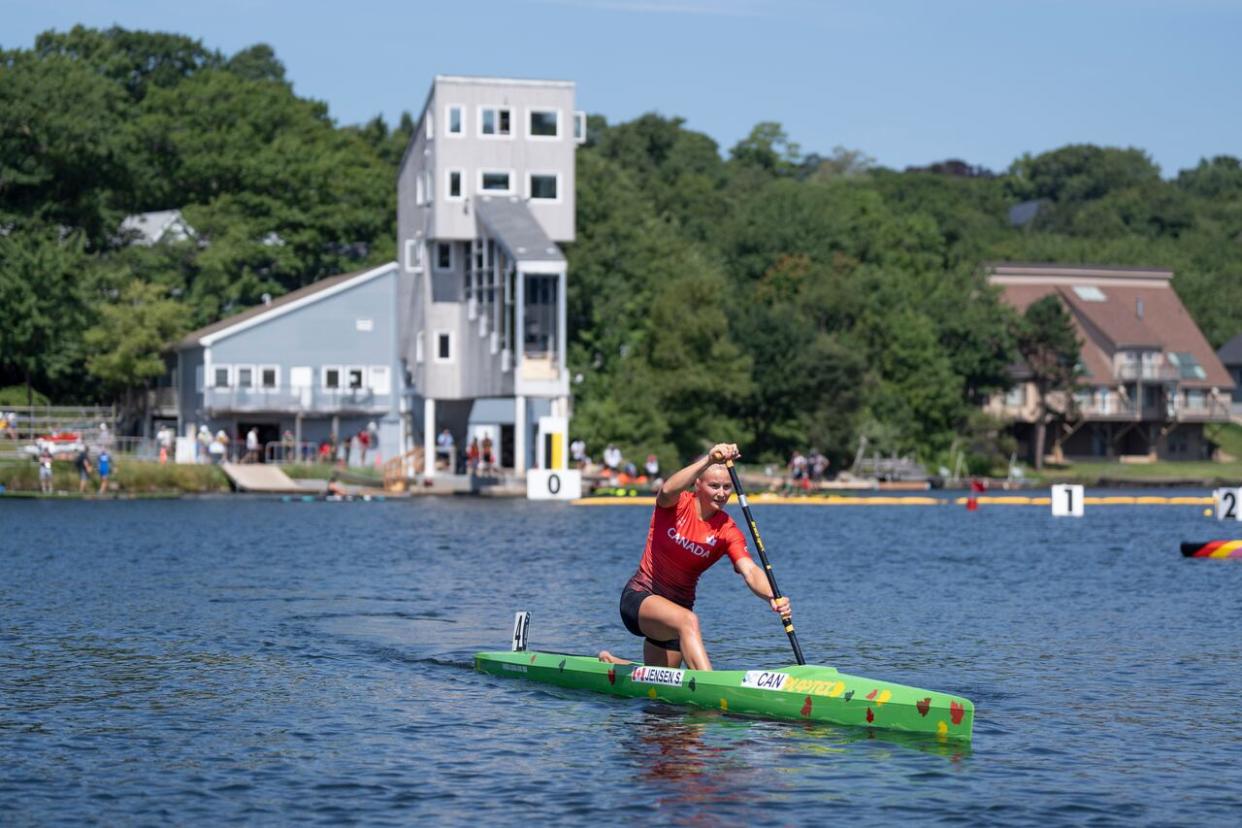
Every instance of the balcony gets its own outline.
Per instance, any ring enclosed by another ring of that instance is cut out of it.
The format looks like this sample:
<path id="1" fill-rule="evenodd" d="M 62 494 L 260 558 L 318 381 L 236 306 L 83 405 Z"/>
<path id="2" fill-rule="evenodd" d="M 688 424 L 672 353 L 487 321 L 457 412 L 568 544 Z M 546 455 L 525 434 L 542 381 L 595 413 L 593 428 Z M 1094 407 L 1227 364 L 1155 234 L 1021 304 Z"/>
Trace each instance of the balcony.
<path id="1" fill-rule="evenodd" d="M 159 416 L 176 416 L 179 406 L 179 402 L 176 388 L 168 387 L 153 388 L 147 392 L 147 409 Z"/>
<path id="2" fill-rule="evenodd" d="M 1131 362 L 1120 362 L 1114 364 L 1114 374 L 1116 379 L 1124 381 L 1165 382 L 1176 382 L 1180 377 L 1179 371 L 1176 367 L 1166 364 L 1138 364 Z"/>
<path id="3" fill-rule="evenodd" d="M 390 410 L 393 400 L 392 395 L 366 388 L 338 389 L 282 386 L 262 389 L 224 388 L 209 388 L 204 390 L 204 404 L 211 414 L 272 412 L 277 413 L 324 413 L 328 414 L 343 413 L 378 414 Z"/>
<path id="4" fill-rule="evenodd" d="M 1168 419 L 1182 422 L 1228 422 L 1232 414 L 1229 400 L 1206 397 L 1202 400 L 1188 401 L 1179 405 L 1169 405 L 1168 410 Z"/>

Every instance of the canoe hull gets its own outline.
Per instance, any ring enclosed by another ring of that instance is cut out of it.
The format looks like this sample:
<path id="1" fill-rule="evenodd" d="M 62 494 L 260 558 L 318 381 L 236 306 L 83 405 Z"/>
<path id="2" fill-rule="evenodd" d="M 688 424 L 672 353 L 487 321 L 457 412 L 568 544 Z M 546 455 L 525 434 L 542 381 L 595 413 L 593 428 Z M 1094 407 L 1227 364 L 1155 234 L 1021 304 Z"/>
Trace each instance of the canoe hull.
<path id="1" fill-rule="evenodd" d="M 476 653 L 475 669 L 492 675 L 521 678 L 562 687 L 593 691 L 621 697 L 644 698 L 723 711 L 735 715 L 794 721 L 809 721 L 926 734 L 947 740 L 970 741 L 973 727 L 973 702 L 958 696 L 844 674 L 829 666 L 791 666 L 765 671 L 694 671 L 601 663 L 594 657 L 532 651 Z"/>
<path id="2" fill-rule="evenodd" d="M 1184 557 L 1205 558 L 1242 558 L 1242 540 L 1214 540 L 1203 542 L 1182 542 L 1181 551 Z"/>

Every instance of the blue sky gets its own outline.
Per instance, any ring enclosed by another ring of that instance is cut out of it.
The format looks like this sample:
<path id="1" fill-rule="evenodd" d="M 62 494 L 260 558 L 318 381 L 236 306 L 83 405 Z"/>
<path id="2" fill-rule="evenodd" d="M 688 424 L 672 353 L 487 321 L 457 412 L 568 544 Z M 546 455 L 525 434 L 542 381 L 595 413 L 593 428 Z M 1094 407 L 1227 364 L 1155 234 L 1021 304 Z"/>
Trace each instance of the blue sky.
<path id="1" fill-rule="evenodd" d="M 1025 152 L 1037 153 L 1075 142 L 1138 147 L 1149 152 L 1167 177 L 1214 154 L 1242 155 L 1242 0 L 882 0 L 850 2 L 819 0 L 462 0 L 451 2 L 380 0 L 211 0 L 187 3 L 145 0 L 0 0 L 0 46 L 30 47 L 37 32 L 83 24 L 178 32 L 228 53 L 262 41 L 275 47 L 298 94 L 326 101 L 338 123 L 357 123 L 382 114 L 391 124 L 404 109 L 418 113 L 433 74 L 497 75 L 575 80 L 579 107 L 616 123 L 649 111 L 681 116 L 727 149 L 763 120 L 779 121 L 804 151 L 829 152 L 838 145 L 863 151 L 884 165 L 897 168 L 954 157 L 999 170 Z"/>

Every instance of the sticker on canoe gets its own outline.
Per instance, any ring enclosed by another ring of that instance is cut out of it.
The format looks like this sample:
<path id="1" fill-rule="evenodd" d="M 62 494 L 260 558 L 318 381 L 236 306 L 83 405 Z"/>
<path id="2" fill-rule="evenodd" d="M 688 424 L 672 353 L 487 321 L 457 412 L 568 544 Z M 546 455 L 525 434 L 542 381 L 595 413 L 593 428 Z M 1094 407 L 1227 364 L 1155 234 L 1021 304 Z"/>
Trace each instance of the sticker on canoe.
<path id="1" fill-rule="evenodd" d="M 783 689 L 790 676 L 786 673 L 762 671 L 746 671 L 740 685 L 746 687 L 778 691 Z"/>
<path id="2" fill-rule="evenodd" d="M 519 664 L 503 663 L 501 666 L 504 671 L 527 673 L 527 666 Z"/>
<path id="3" fill-rule="evenodd" d="M 656 684 L 666 686 L 681 686 L 684 675 L 684 670 L 647 666 L 641 666 L 634 669 L 630 676 L 631 680 L 639 683 Z"/>

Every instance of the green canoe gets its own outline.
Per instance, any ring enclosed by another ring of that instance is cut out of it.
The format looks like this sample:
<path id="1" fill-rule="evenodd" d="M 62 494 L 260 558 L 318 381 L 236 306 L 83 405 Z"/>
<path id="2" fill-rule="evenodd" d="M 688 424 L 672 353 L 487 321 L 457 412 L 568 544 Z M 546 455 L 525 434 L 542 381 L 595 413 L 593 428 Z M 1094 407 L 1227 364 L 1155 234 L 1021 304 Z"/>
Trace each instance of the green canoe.
<path id="1" fill-rule="evenodd" d="M 796 721 L 810 721 L 927 734 L 945 740 L 970 741 L 972 734 L 974 703 L 958 696 L 839 673 L 835 668 L 820 666 L 792 666 L 769 670 L 738 670 L 704 671 L 603 663 L 594 657 L 522 650 L 476 653 L 475 669 L 496 676 L 518 677 L 564 687 L 722 710 L 730 714 Z"/>

